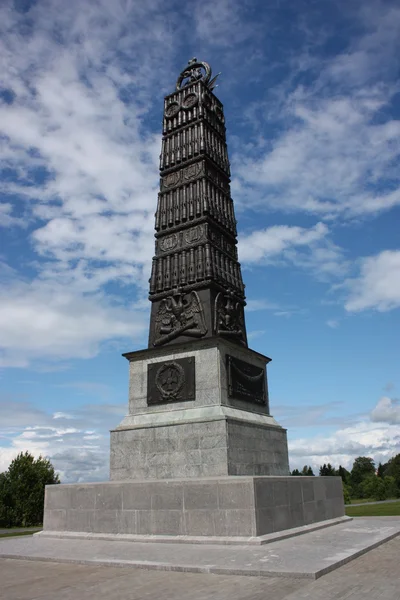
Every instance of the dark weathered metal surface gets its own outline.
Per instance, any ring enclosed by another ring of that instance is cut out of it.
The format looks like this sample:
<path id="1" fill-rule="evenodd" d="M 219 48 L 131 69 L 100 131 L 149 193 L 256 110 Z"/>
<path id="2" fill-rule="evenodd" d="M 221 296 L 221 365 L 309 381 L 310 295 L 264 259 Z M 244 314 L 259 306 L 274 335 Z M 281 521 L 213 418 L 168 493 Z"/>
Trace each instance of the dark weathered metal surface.
<path id="1" fill-rule="evenodd" d="M 148 398 L 147 396 L 148 405 L 161 404 L 172 402 L 178 402 L 195 400 L 195 357 L 149 364 L 148 367 Z"/>
<path id="2" fill-rule="evenodd" d="M 230 170 L 227 149 L 223 106 L 212 92 L 216 78 L 212 79 L 210 65 L 193 58 L 178 78 L 176 91 L 165 98 L 162 148 L 160 158 L 160 190 L 155 218 L 156 241 L 150 281 L 150 299 L 152 303 L 149 343 L 151 347 L 205 337 L 222 336 L 246 346 L 247 342 L 244 317 L 245 296 L 240 266 L 237 255 L 236 220 L 230 190 Z"/>
<path id="3" fill-rule="evenodd" d="M 261 368 L 233 357 L 227 354 L 226 363 L 228 379 L 228 396 L 232 398 L 236 398 L 260 404 L 267 404 L 266 383 L 266 377 L 265 368 Z"/>

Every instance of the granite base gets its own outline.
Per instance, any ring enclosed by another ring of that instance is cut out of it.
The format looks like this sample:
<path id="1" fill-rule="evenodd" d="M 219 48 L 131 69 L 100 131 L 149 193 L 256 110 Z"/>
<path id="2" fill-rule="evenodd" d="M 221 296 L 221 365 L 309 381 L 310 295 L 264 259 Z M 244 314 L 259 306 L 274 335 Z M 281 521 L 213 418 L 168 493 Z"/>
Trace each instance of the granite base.
<path id="1" fill-rule="evenodd" d="M 268 389 L 266 377 L 266 366 L 270 359 L 247 348 L 222 340 L 211 339 L 193 344 L 182 344 L 175 347 L 150 349 L 127 354 L 130 364 L 129 412 L 117 428 L 111 430 L 110 451 L 110 480 L 117 480 L 228 476 L 285 476 L 290 474 L 289 467 L 286 430 L 269 414 Z M 166 401 L 155 405 L 149 402 L 150 389 L 154 378 L 149 376 L 150 370 L 167 361 L 191 361 L 195 373 L 191 398 L 181 396 L 179 401 Z M 262 403 L 250 395 L 245 401 L 231 389 L 227 364 L 230 359 L 244 362 L 262 374 L 265 381 L 265 397 Z"/>
<path id="2" fill-rule="evenodd" d="M 114 534 L 185 536 L 207 536 L 216 540 L 220 538 L 256 537 L 344 517 L 344 508 L 341 478 L 334 477 L 231 477 L 130 481 L 84 484 L 65 484 L 46 487 L 44 521 L 43 532 L 80 532 Z"/>

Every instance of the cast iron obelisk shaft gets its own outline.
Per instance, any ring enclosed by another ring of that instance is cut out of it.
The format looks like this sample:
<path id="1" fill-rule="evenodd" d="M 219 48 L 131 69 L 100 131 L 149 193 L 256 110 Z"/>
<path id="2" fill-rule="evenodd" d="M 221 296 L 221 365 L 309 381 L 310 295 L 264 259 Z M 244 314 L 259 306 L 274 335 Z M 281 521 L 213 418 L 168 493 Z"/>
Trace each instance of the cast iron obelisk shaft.
<path id="1" fill-rule="evenodd" d="M 160 190 L 155 218 L 155 250 L 150 281 L 150 299 L 152 303 L 149 340 L 150 347 L 215 336 L 222 336 L 247 347 L 247 340 L 244 317 L 245 298 L 240 265 L 237 256 L 237 233 L 233 203 L 230 193 L 230 172 L 227 149 L 223 107 L 212 91 L 216 78 L 212 79 L 209 64 L 193 59 L 179 77 L 175 92 L 165 97 L 162 148 L 160 159 Z"/>

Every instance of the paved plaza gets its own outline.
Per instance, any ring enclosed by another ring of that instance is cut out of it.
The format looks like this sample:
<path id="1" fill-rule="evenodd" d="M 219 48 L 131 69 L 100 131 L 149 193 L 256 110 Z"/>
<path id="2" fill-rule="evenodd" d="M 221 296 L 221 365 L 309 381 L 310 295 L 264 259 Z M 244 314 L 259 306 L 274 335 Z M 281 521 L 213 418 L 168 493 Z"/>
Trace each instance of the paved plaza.
<path id="1" fill-rule="evenodd" d="M 121 567 L 28 561 L 15 559 L 0 559 L 0 598 L 6 600 L 99 600 L 103 599 L 112 600 L 207 600 L 369 600 L 398 600 L 400 583 L 398 567 L 400 551 L 400 537 L 397 537 L 360 557 L 316 580 L 291 577 L 256 577 L 142 570 L 130 567 Z"/>
<path id="2" fill-rule="evenodd" d="M 31 537 L 24 537 L 0 539 L 0 558 L 7 558 L 65 562 L 103 566 L 127 566 L 150 570 L 161 570 L 224 575 L 273 576 L 315 579 L 400 534 L 400 519 L 395 517 L 358 518 L 326 528 L 260 546 L 246 545 L 194 544 L 149 541 L 145 542 L 111 541 L 100 539 L 60 539 L 37 534 Z"/>

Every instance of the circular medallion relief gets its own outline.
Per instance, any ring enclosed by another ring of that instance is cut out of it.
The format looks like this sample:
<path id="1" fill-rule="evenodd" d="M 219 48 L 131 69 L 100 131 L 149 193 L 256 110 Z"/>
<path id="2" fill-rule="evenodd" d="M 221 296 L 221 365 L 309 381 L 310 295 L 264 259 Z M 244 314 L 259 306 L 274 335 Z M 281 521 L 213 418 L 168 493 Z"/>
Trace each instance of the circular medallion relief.
<path id="1" fill-rule="evenodd" d="M 194 106 L 198 103 L 198 99 L 197 94 L 193 93 L 190 93 L 184 98 L 182 102 L 182 106 L 184 109 L 188 109 L 193 107 Z"/>
<path id="2" fill-rule="evenodd" d="M 159 368 L 156 374 L 155 381 L 157 387 L 164 399 L 174 399 L 177 397 L 183 386 L 185 381 L 184 370 L 182 366 L 173 361 L 165 363 Z"/>
<path id="3" fill-rule="evenodd" d="M 159 243 L 162 251 L 166 252 L 173 249 L 177 246 L 178 242 L 178 237 L 175 233 L 171 235 L 161 239 Z"/>
<path id="4" fill-rule="evenodd" d="M 178 170 L 178 172 L 167 174 L 163 179 L 163 183 L 164 187 L 172 187 L 176 185 L 179 181 L 181 176 L 181 174 Z"/>
<path id="5" fill-rule="evenodd" d="M 173 102 L 169 104 L 165 110 L 165 116 L 169 118 L 171 118 L 175 116 L 179 111 L 180 110 L 180 106 L 177 102 Z"/>
<path id="6" fill-rule="evenodd" d="M 204 231 L 202 226 L 200 225 L 199 225 L 192 228 L 191 228 L 185 232 L 185 237 L 186 243 L 190 245 L 191 244 L 197 243 L 203 236 Z"/>

